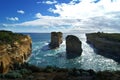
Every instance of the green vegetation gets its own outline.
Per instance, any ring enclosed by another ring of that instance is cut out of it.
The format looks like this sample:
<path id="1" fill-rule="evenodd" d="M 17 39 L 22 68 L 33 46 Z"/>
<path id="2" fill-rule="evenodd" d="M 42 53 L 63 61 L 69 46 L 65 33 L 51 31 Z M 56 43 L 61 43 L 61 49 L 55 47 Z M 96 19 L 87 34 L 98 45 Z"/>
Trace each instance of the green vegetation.
<path id="1" fill-rule="evenodd" d="M 27 69 L 20 69 L 18 70 L 12 70 L 10 71 L 6 74 L 0 74 L 0 78 L 5 79 L 10 79 L 23 78 L 25 75 L 33 73 L 29 70 Z"/>
<path id="2" fill-rule="evenodd" d="M 0 30 L 0 44 L 10 44 L 14 42 L 14 41 L 18 41 L 19 43 L 19 39 L 24 36 L 21 34 L 14 33 L 10 31 L 8 31 Z"/>
<path id="3" fill-rule="evenodd" d="M 68 68 L 70 69 L 65 68 L 61 68 L 48 66 L 45 68 L 40 68 L 30 64 L 26 63 L 24 64 L 18 69 L 12 70 L 6 74 L 0 74 L 0 80 L 2 79 L 3 80 L 12 80 L 10 79 L 15 80 L 119 80 L 120 78 L 120 71 L 102 71 L 96 72 L 90 69 L 91 70 L 87 70 L 72 68 Z"/>
<path id="4" fill-rule="evenodd" d="M 109 33 L 97 32 L 98 33 L 94 33 L 90 34 L 94 37 L 97 37 L 105 39 L 111 41 L 120 42 L 120 33 Z"/>
<path id="5" fill-rule="evenodd" d="M 87 42 L 91 44 L 94 48 L 96 48 L 95 52 L 96 50 L 96 54 L 97 53 L 103 56 L 114 60 L 120 63 L 120 33 L 109 33 L 97 32 L 99 33 L 94 33 L 86 34 L 87 38 Z"/>

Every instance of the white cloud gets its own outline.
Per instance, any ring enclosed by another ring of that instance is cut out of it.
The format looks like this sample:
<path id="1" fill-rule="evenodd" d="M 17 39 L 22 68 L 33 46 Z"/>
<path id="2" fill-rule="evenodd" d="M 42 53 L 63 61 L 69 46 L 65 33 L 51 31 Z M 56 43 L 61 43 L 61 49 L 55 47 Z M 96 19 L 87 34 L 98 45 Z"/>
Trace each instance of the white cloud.
<path id="1" fill-rule="evenodd" d="M 58 31 L 56 30 L 66 32 L 72 32 L 76 31 L 85 33 L 92 32 L 100 31 L 107 32 L 120 32 L 119 29 L 120 31 L 120 26 L 119 22 L 120 18 L 120 11 L 115 13 L 110 13 L 106 15 L 108 16 L 101 16 L 85 19 L 67 19 L 58 17 L 46 16 L 41 15 L 43 14 L 37 13 L 38 15 L 38 19 L 31 21 L 27 21 L 22 23 L 12 24 L 4 24 L 4 26 L 9 27 L 9 26 L 18 28 L 19 27 L 23 27 L 23 28 L 27 27 L 29 29 L 30 27 L 34 27 L 33 30 L 36 31 L 50 31 L 48 32 L 54 31 Z M 36 28 L 37 27 L 39 28 Z"/>
<path id="2" fill-rule="evenodd" d="M 37 18 L 41 18 L 42 17 L 41 13 L 36 13 L 35 16 Z"/>
<path id="3" fill-rule="evenodd" d="M 48 0 L 47 1 L 43 1 L 42 3 L 47 4 L 56 4 L 58 2 L 55 0 L 52 1 Z"/>
<path id="4" fill-rule="evenodd" d="M 86 19 L 82 19 L 80 23 L 75 24 L 73 28 L 71 28 L 71 31 L 77 31 L 81 32 L 84 31 L 84 33 L 101 31 L 106 32 L 111 32 L 118 33 L 116 32 L 120 33 L 120 26 L 119 22 L 120 18 L 119 15 L 120 17 L 120 13 L 118 16 L 117 14 L 117 18 L 114 16 L 110 17 L 110 18 L 106 16 L 107 17 L 103 16 L 90 18 Z M 108 15 L 108 16 L 112 15 L 112 13 Z"/>
<path id="5" fill-rule="evenodd" d="M 7 20 L 14 21 L 18 21 L 20 19 L 17 17 L 6 17 Z"/>
<path id="6" fill-rule="evenodd" d="M 62 17 L 67 18 L 71 18 L 71 19 L 75 18 L 79 18 L 80 19 L 93 17 L 98 16 L 102 16 L 107 13 L 109 12 L 120 11 L 120 0 L 113 0 L 111 3 L 111 0 L 102 0 L 98 1 L 100 2 L 94 3 L 95 0 L 81 0 L 81 2 L 72 4 L 70 3 L 72 2 L 68 3 L 56 4 L 55 7 L 55 9 L 50 8 L 49 11 L 53 12 L 54 13 L 58 14 Z M 74 0 L 73 0 L 72 3 L 76 1 Z"/>
<path id="7" fill-rule="evenodd" d="M 75 25 L 73 24 L 79 21 L 76 19 L 71 20 L 69 19 L 36 19 L 38 20 L 24 22 L 23 23 L 13 24 L 9 25 L 12 26 L 27 26 L 25 27 L 30 26 L 46 27 L 47 25 L 47 28 L 57 27 L 59 30 L 60 27 L 69 26 L 69 27 L 73 25 Z"/>
<path id="8" fill-rule="evenodd" d="M 60 17 L 48 16 L 44 16 L 40 13 L 36 13 L 35 16 L 35 18 L 42 19 L 60 19 Z"/>
<path id="9" fill-rule="evenodd" d="M 5 24 L 3 25 L 7 27 L 9 26 L 13 27 L 18 26 L 15 28 L 20 27 L 37 27 L 41 28 L 40 29 L 41 32 L 43 28 L 44 31 L 48 30 L 49 31 L 53 30 L 70 31 L 72 32 L 76 31 L 80 32 L 84 31 L 85 32 L 96 31 L 113 32 L 117 31 L 120 32 L 120 23 L 119 25 L 120 17 L 120 0 L 100 0 L 99 2 L 95 3 L 96 0 L 73 0 L 69 2 L 71 3 L 66 3 L 56 4 L 54 10 L 53 8 L 49 8 L 49 12 L 50 11 L 53 13 L 59 14 L 59 16 L 58 17 L 50 16 L 45 16 L 40 13 L 36 13 L 35 16 L 38 19 L 31 21 L 27 21 L 22 23 L 12 24 Z M 34 28 L 33 28 L 34 30 L 36 29 Z M 76 2 L 79 1 L 81 2 Z"/>
<path id="10" fill-rule="evenodd" d="M 17 10 L 17 13 L 23 14 L 26 13 L 22 10 Z"/>

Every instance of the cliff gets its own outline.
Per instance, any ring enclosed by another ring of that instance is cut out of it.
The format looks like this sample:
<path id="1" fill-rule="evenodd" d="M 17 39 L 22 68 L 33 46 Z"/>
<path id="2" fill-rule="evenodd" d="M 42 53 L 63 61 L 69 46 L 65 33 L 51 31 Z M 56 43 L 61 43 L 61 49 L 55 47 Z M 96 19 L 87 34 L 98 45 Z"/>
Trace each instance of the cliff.
<path id="1" fill-rule="evenodd" d="M 93 45 L 93 47 L 95 47 L 97 51 L 97 53 L 98 53 L 106 57 L 114 59 L 116 61 L 120 61 L 119 58 L 120 60 L 120 34 L 114 33 L 113 34 L 107 33 L 103 33 L 97 32 L 99 33 L 94 33 L 86 34 L 87 38 L 87 42 Z"/>
<path id="2" fill-rule="evenodd" d="M 58 48 L 62 42 L 62 33 L 60 32 L 51 32 L 51 41 L 49 45 L 50 48 L 53 49 Z"/>
<path id="3" fill-rule="evenodd" d="M 14 69 L 16 63 L 17 64 L 21 64 L 25 62 L 30 55 L 31 53 L 31 47 L 32 41 L 30 37 L 26 35 L 19 34 L 10 32 L 11 31 L 0 31 L 0 73 L 3 73 L 4 74 L 8 72 L 10 68 L 11 69 Z"/>

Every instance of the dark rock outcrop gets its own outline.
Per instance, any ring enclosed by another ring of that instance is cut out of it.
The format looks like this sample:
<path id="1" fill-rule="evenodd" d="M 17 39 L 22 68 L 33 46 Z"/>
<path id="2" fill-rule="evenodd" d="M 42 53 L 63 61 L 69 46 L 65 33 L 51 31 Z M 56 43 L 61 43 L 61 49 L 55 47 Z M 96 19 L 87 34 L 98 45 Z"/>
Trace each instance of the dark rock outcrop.
<path id="1" fill-rule="evenodd" d="M 104 70 L 106 71 L 100 71 L 96 72 L 96 71 L 89 69 L 91 70 L 87 70 L 72 68 L 65 68 L 51 67 L 49 66 L 45 68 L 36 67 L 36 66 L 26 63 L 24 64 L 23 64 L 21 69 L 15 70 L 13 70 L 4 75 L 5 74 L 1 75 L 0 76 L 0 80 L 119 80 L 120 78 L 120 71 L 110 71 Z"/>
<path id="2" fill-rule="evenodd" d="M 66 48 L 67 58 L 74 58 L 81 55 L 82 51 L 81 45 L 82 45 L 81 41 L 80 41 L 78 37 L 77 39 L 77 37 L 72 35 L 68 35 L 66 38 Z"/>
<path id="3" fill-rule="evenodd" d="M 51 41 L 49 45 L 50 48 L 53 49 L 58 48 L 62 42 L 62 33 L 60 32 L 51 32 Z"/>
<path id="4" fill-rule="evenodd" d="M 8 72 L 10 70 L 8 69 L 13 69 L 15 67 L 14 64 L 21 64 L 25 62 L 28 58 L 30 55 L 32 50 L 32 46 L 30 45 L 32 45 L 32 41 L 30 37 L 26 35 L 19 34 L 10 32 L 11 31 L 0 31 L 0 36 L 1 34 L 0 39 L 0 73 L 3 73 L 4 74 Z M 6 40 L 9 39 L 9 41 Z"/>
<path id="5" fill-rule="evenodd" d="M 99 33 L 94 33 L 86 34 L 87 38 L 87 42 L 93 45 L 93 47 L 97 48 L 96 49 L 96 53 L 97 53 L 103 56 L 113 59 L 118 62 L 120 62 L 120 34 L 110 33 L 112 34 L 108 33 L 110 34 L 106 33 L 102 33 L 98 32 Z"/>

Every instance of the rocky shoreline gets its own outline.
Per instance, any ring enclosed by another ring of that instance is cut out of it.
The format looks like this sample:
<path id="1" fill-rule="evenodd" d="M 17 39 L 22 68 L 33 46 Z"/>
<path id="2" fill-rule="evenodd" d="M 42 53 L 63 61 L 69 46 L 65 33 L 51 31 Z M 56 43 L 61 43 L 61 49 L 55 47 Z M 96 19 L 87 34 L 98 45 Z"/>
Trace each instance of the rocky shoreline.
<path id="1" fill-rule="evenodd" d="M 36 67 L 36 66 L 28 64 L 29 63 L 26 63 L 22 64 L 22 65 L 17 68 L 19 69 L 12 70 L 10 71 L 6 74 L 5 75 L 1 74 L 0 75 L 0 80 L 119 80 L 120 78 L 120 71 L 102 71 L 96 72 L 90 69 L 91 70 L 86 70 L 73 68 L 69 69 L 54 67 L 48 66 L 45 68 Z"/>
<path id="2" fill-rule="evenodd" d="M 120 63 L 120 34 L 118 33 L 103 33 L 97 32 L 99 33 L 94 33 L 86 34 L 87 38 L 87 42 L 92 45 L 95 49 L 96 53 L 97 53 L 108 58 L 110 58 Z"/>
<path id="3" fill-rule="evenodd" d="M 27 60 L 31 53 L 31 47 L 32 41 L 30 37 L 26 35 L 19 34 L 13 33 L 9 31 L 0 31 L 0 70 L 0 80 L 119 80 L 120 78 L 120 71 L 99 71 L 97 72 L 93 70 L 87 70 L 72 68 L 61 68 L 48 66 L 45 68 L 41 68 L 25 62 Z M 117 54 L 118 58 L 120 56 L 119 52 L 120 44 L 120 38 L 116 38 L 115 34 L 109 37 L 109 34 L 99 33 L 92 33 L 90 34 L 86 34 L 87 38 L 87 42 L 91 44 L 97 49 L 98 49 L 98 52 L 102 52 L 102 54 L 104 54 L 110 52 L 109 54 L 113 55 L 111 56 L 116 56 Z M 82 50 L 81 45 L 81 43 L 77 37 L 71 39 L 71 37 L 67 39 L 67 45 L 69 41 L 70 46 L 75 44 L 79 46 L 80 47 L 67 46 L 71 48 L 70 49 L 66 51 L 71 51 L 68 53 L 74 53 L 74 52 L 81 55 Z M 62 35 L 60 32 L 60 38 L 58 35 L 59 33 L 53 33 L 55 34 L 52 38 L 51 36 L 51 41 L 50 46 L 52 45 L 51 49 L 58 47 L 62 42 Z M 74 41 L 77 41 L 77 43 L 74 43 Z M 74 48 L 76 50 L 71 50 Z M 118 37 L 119 37 L 118 33 L 117 36 Z M 113 38 L 111 39 L 110 37 L 111 37 Z M 112 53 L 116 52 L 115 53 L 115 54 Z M 112 45 L 112 50 L 111 48 Z M 75 51 L 77 50 L 78 52 Z"/>

